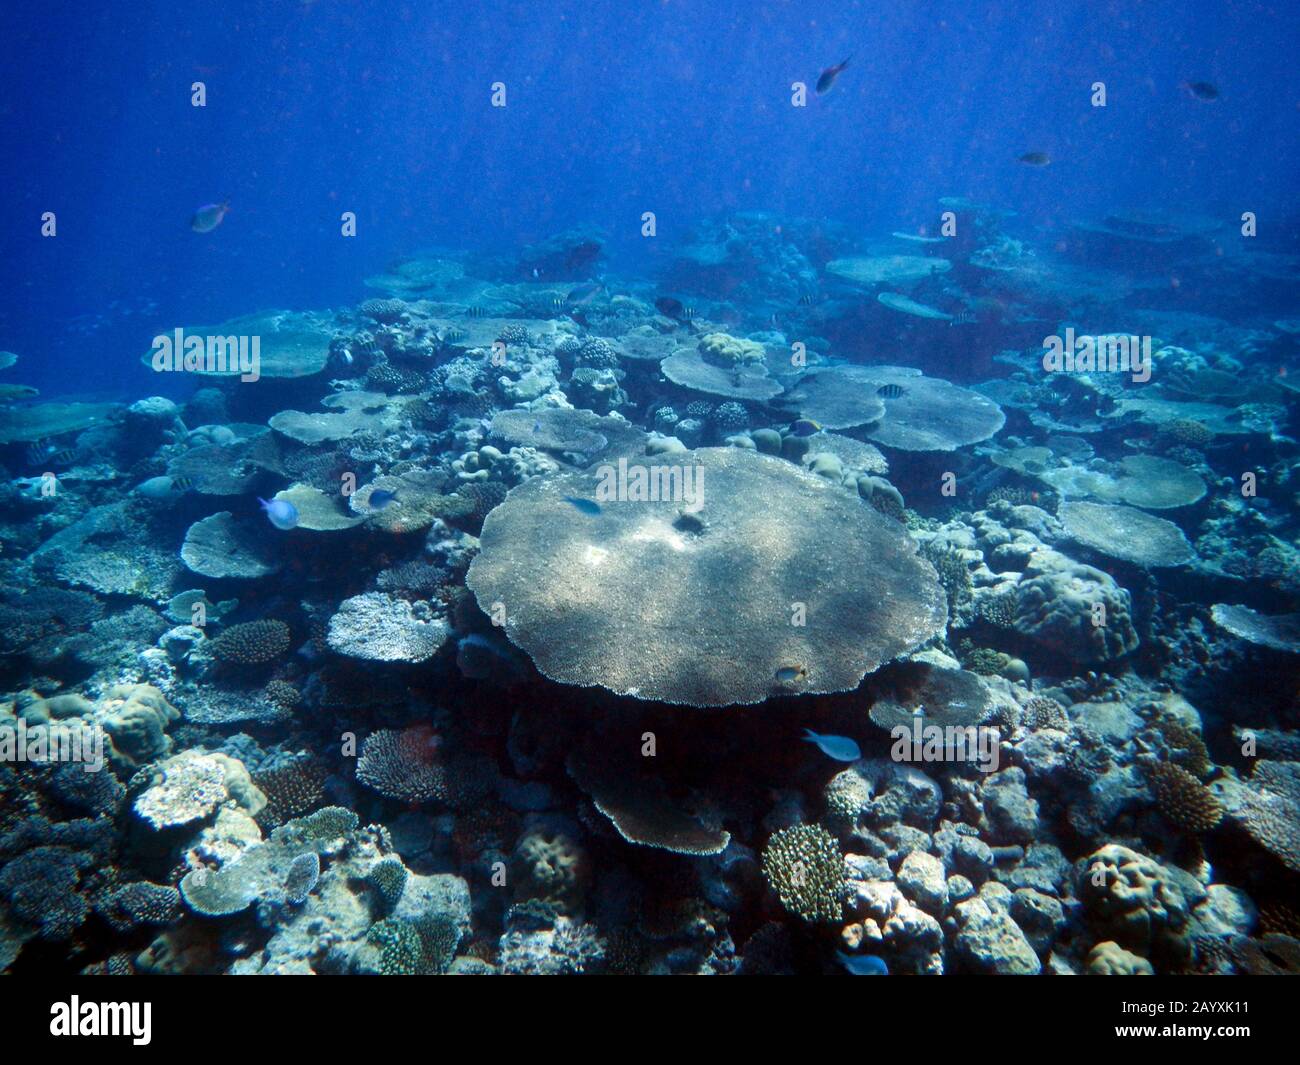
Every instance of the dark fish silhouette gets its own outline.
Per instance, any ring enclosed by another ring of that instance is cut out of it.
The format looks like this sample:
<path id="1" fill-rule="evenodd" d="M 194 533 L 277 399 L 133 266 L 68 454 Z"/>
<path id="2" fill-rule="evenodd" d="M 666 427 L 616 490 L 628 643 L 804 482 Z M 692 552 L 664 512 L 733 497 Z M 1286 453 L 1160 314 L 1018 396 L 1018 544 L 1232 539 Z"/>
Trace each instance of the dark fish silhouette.
<path id="1" fill-rule="evenodd" d="M 852 55 L 840 63 L 825 69 L 819 77 L 816 86 L 817 95 L 824 94 L 830 90 L 841 73 L 848 66 Z"/>
<path id="2" fill-rule="evenodd" d="M 809 437 L 814 435 L 822 430 L 822 425 L 811 419 L 801 418 L 791 424 L 790 430 L 793 435 L 799 437 Z"/>
<path id="3" fill-rule="evenodd" d="M 670 297 L 661 297 L 656 299 L 654 305 L 659 312 L 667 317 L 683 322 L 688 321 L 694 317 L 694 309 L 687 306 L 677 299 Z"/>
<path id="4" fill-rule="evenodd" d="M 1018 161 L 1024 164 L 1035 167 L 1046 167 L 1052 162 L 1051 158 L 1046 152 L 1029 152 L 1018 157 Z"/>
<path id="5" fill-rule="evenodd" d="M 194 486 L 194 482 L 191 478 L 184 476 L 176 476 L 171 479 L 171 484 L 174 491 L 182 493 L 187 491 Z"/>
<path id="6" fill-rule="evenodd" d="M 595 282 L 580 285 L 570 291 L 565 299 L 566 306 L 573 307 L 584 306 L 592 301 L 605 288 L 602 284 Z"/>
<path id="7" fill-rule="evenodd" d="M 1208 102 L 1220 100 L 1220 91 L 1214 84 L 1206 81 L 1190 81 L 1182 83 L 1182 87 L 1197 99 Z"/>
<path id="8" fill-rule="evenodd" d="M 579 497 L 568 496 L 564 497 L 564 501 L 568 503 L 583 514 L 590 516 L 599 516 L 602 512 L 601 507 L 595 501 Z"/>
<path id="9" fill-rule="evenodd" d="M 883 399 L 895 399 L 901 397 L 904 393 L 904 388 L 897 384 L 891 383 L 882 386 L 877 389 L 877 395 Z"/>

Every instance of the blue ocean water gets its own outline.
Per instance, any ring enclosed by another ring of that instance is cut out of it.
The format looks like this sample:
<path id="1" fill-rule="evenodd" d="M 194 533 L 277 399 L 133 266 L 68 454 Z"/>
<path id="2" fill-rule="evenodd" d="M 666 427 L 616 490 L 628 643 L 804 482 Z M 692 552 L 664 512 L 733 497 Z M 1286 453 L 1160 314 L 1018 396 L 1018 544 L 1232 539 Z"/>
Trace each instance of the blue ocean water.
<path id="1" fill-rule="evenodd" d="M 1287 5 L 1192 3 L 771 3 L 720 11 L 715 3 L 375 3 L 235 1 L 223 4 L 16 4 L 0 47 L 0 169 L 9 209 L 0 238 L 0 345 L 30 354 L 25 369 L 36 387 L 129 396 L 141 379 L 133 361 L 159 326 L 222 319 L 262 307 L 325 308 L 358 297 L 361 279 L 398 254 L 431 245 L 505 250 L 580 223 L 605 227 L 615 264 L 651 275 L 666 246 L 700 218 L 742 209 L 833 220 L 863 232 L 933 223 L 936 197 L 957 194 L 1011 208 L 1042 225 L 1157 205 L 1260 215 L 1260 245 L 1294 249 L 1300 74 L 1293 59 L 1299 14 Z M 792 108 L 790 86 L 851 55 L 852 63 L 832 93 Z M 232 213 L 213 235 L 192 234 L 187 221 L 199 205 L 226 200 Z M 1203 107 L 1178 86 L 1201 79 L 1221 87 L 1223 101 Z M 1016 164 L 1019 154 L 1039 150 L 1056 158 L 1044 173 Z M 357 212 L 357 238 L 339 237 L 341 211 Z M 640 215 L 656 212 L 660 238 L 640 237 Z M 59 237 L 41 237 L 40 215 L 56 211 Z M 1093 82 L 1106 83 L 1107 107 L 1088 106 Z M 192 82 L 207 84 L 208 106 L 191 107 Z M 491 84 L 506 84 L 507 107 L 491 107 Z M 90 343 L 81 328 L 104 316 Z"/>

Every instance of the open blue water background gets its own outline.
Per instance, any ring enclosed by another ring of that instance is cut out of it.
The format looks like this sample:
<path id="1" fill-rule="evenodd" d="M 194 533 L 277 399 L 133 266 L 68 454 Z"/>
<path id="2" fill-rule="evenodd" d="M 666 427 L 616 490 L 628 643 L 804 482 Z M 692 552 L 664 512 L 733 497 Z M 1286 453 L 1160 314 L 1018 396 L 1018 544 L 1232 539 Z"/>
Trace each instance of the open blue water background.
<path id="1" fill-rule="evenodd" d="M 427 245 L 509 248 L 579 223 L 605 227 L 615 270 L 650 277 L 672 241 L 701 216 L 747 208 L 837 220 L 869 234 L 934 223 L 937 196 L 960 194 L 1016 208 L 1027 225 L 1047 225 L 1155 205 L 1260 217 L 1260 247 L 1295 251 L 1294 197 L 1300 165 L 1299 6 L 1283 3 L 866 2 L 854 3 L 585 2 L 581 3 L 229 2 L 11 4 L 0 41 L 0 347 L 20 352 L 22 379 L 45 392 L 132 398 L 158 389 L 138 360 L 156 331 L 273 307 L 330 307 L 363 297 L 362 280 L 397 254 Z M 854 60 L 832 93 L 793 109 L 789 90 L 852 53 Z M 188 221 L 198 205 L 229 199 L 233 212 L 213 234 L 193 234 Z M 1206 106 L 1178 88 L 1186 80 L 1214 81 L 1224 98 Z M 1039 171 L 1014 161 L 1031 149 L 1052 153 L 1054 165 Z M 640 213 L 657 212 L 659 238 L 639 237 Z M 357 212 L 359 236 L 340 238 L 339 214 Z M 59 236 L 40 237 L 40 213 L 56 211 Z M 1109 106 L 1089 107 L 1090 85 L 1105 81 Z M 191 107 L 190 84 L 207 83 L 208 107 Z M 492 82 L 507 84 L 508 107 L 490 107 Z"/>

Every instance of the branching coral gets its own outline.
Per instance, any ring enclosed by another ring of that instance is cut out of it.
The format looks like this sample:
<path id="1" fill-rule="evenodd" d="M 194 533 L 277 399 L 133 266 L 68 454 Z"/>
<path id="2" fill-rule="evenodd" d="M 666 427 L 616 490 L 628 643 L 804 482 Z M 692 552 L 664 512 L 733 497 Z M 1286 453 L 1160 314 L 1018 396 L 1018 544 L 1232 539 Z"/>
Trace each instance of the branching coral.
<path id="1" fill-rule="evenodd" d="M 762 853 L 763 874 L 787 911 L 809 922 L 830 923 L 841 919 L 846 887 L 844 860 L 834 836 L 818 825 L 798 825 L 775 832 Z"/>

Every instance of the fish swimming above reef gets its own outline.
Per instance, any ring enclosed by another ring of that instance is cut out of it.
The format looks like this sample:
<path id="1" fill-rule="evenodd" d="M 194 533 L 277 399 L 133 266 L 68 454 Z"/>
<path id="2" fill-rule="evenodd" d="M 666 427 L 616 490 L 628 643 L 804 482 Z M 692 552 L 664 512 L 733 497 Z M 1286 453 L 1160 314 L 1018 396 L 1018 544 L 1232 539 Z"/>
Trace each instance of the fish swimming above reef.
<path id="1" fill-rule="evenodd" d="M 295 528 L 299 521 L 299 514 L 297 508 L 291 503 L 286 500 L 275 500 L 267 501 L 259 497 L 258 502 L 266 513 L 269 521 L 278 529 L 285 531 Z"/>
<path id="2" fill-rule="evenodd" d="M 874 955 L 849 955 L 842 951 L 836 951 L 836 960 L 852 975 L 859 975 L 878 976 L 888 975 L 888 968 L 883 959 Z"/>
<path id="3" fill-rule="evenodd" d="M 569 292 L 565 298 L 565 307 L 580 307 L 589 304 L 604 290 L 604 286 L 597 282 L 581 284 Z"/>
<path id="4" fill-rule="evenodd" d="M 376 489 L 370 493 L 367 501 L 368 505 L 371 510 L 382 510 L 397 500 L 397 492 L 383 489 Z"/>
<path id="5" fill-rule="evenodd" d="M 602 513 L 602 509 L 599 504 L 592 500 L 571 496 L 565 496 L 564 500 L 580 512 L 589 516 L 598 516 Z"/>
<path id="6" fill-rule="evenodd" d="M 791 423 L 790 430 L 794 436 L 806 438 L 817 434 L 822 431 L 822 425 L 812 419 L 802 418 Z"/>
<path id="7" fill-rule="evenodd" d="M 1048 166 L 1052 162 L 1051 158 L 1047 153 L 1035 151 L 1023 154 L 1017 158 L 1019 162 L 1026 165 L 1037 168 L 1042 168 Z"/>
<path id="8" fill-rule="evenodd" d="M 836 761 L 847 762 L 855 762 L 861 758 L 861 751 L 859 745 L 852 738 L 831 734 L 820 734 L 810 729 L 805 728 L 803 740 L 815 744 L 825 754 Z"/>
<path id="9" fill-rule="evenodd" d="M 147 479 L 135 487 L 134 492 L 141 497 L 156 503 L 170 503 L 178 499 L 193 487 L 194 482 L 189 477 L 175 477 L 161 475 Z"/>
<path id="10" fill-rule="evenodd" d="M 832 88 L 840 74 L 847 68 L 852 57 L 851 55 L 839 64 L 829 67 L 822 71 L 816 84 L 816 91 L 818 95 L 826 94 Z"/>
<path id="11" fill-rule="evenodd" d="M 49 440 L 40 440 L 30 445 L 26 452 L 26 458 L 29 465 L 33 466 L 56 465 L 71 465 L 79 455 L 79 450 L 74 447 L 60 448 Z"/>
<path id="12" fill-rule="evenodd" d="M 1206 81 L 1189 81 L 1183 83 L 1180 87 L 1187 91 L 1190 95 L 1199 100 L 1206 102 L 1218 101 L 1221 97 L 1220 91 L 1213 83 Z"/>
<path id="13" fill-rule="evenodd" d="M 230 209 L 229 200 L 219 204 L 208 204 L 197 209 L 192 217 L 190 225 L 192 230 L 197 233 L 206 233 L 210 232 L 219 226 Z"/>
<path id="14" fill-rule="evenodd" d="M 654 301 L 654 305 L 659 312 L 665 316 L 680 322 L 686 322 L 692 319 L 694 315 L 694 310 L 677 299 L 672 297 L 659 297 Z"/>
<path id="15" fill-rule="evenodd" d="M 39 394 L 38 389 L 30 386 L 5 383 L 0 385 L 0 404 L 12 403 L 22 400 L 32 398 Z"/>

